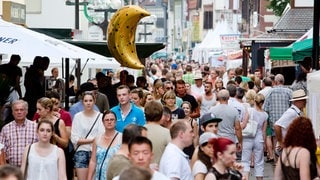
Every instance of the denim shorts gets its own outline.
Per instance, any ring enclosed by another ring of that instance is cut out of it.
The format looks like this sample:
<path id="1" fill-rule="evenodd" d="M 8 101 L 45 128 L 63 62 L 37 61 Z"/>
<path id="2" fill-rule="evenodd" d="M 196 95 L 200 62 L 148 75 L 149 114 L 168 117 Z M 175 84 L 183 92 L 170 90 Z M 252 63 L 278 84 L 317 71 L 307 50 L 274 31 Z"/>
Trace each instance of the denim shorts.
<path id="1" fill-rule="evenodd" d="M 77 168 L 88 168 L 90 159 L 91 157 L 91 151 L 77 151 L 74 155 L 74 167 Z"/>

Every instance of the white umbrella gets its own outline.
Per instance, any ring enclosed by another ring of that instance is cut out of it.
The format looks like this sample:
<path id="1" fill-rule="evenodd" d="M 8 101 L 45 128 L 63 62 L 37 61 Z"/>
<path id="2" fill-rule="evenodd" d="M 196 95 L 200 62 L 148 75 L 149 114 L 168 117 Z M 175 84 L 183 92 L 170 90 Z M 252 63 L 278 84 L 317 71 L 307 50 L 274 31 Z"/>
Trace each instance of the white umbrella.
<path id="1" fill-rule="evenodd" d="M 108 58 L 76 46 L 70 44 L 54 38 L 48 36 L 41 33 L 36 32 L 15 24 L 11 23 L 5 21 L 0 18 L 0 54 L 19 54 L 22 58 L 22 62 L 31 64 L 35 56 L 46 56 L 50 58 L 50 64 L 61 64 L 61 58 L 67 58 L 74 59 L 79 58 L 85 60 L 90 58 L 95 60 L 95 64 L 99 64 L 98 68 L 119 68 L 121 65 L 112 58 Z M 101 63 L 97 63 L 98 60 Z M 90 65 L 90 61 L 88 64 Z"/>

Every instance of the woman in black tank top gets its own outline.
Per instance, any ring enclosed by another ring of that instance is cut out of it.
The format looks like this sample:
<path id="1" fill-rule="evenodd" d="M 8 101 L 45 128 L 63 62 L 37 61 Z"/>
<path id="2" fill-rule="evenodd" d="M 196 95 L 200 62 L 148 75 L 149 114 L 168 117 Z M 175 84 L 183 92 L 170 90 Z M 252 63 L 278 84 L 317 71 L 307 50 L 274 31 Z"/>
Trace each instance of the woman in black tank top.
<path id="1" fill-rule="evenodd" d="M 317 177 L 316 158 L 315 152 L 317 147 L 314 133 L 312 123 L 310 119 L 305 117 L 296 117 L 291 123 L 288 129 L 283 143 L 284 145 L 281 156 L 280 156 L 276 166 L 274 177 L 275 180 L 288 180 L 309 179 L 313 179 Z"/>
<path id="2" fill-rule="evenodd" d="M 210 168 L 208 173 L 205 178 L 205 180 L 240 180 L 242 179 L 242 175 L 239 171 L 244 167 L 240 164 L 236 163 L 236 145 L 234 142 L 227 138 L 221 137 L 217 138 L 214 138 L 209 141 L 210 144 L 212 144 L 214 152 L 213 164 L 212 168 Z"/>
<path id="3" fill-rule="evenodd" d="M 38 99 L 37 103 L 36 108 L 37 106 L 37 113 L 38 113 L 40 117 L 38 120 L 39 121 L 44 120 L 44 119 L 48 120 L 54 124 L 55 130 L 54 128 L 54 133 L 52 137 L 52 143 L 57 145 L 62 148 L 66 148 L 68 145 L 68 137 L 66 129 L 64 122 L 55 116 L 53 114 L 53 107 L 54 103 L 53 100 L 50 99 L 46 97 L 45 97 Z"/>

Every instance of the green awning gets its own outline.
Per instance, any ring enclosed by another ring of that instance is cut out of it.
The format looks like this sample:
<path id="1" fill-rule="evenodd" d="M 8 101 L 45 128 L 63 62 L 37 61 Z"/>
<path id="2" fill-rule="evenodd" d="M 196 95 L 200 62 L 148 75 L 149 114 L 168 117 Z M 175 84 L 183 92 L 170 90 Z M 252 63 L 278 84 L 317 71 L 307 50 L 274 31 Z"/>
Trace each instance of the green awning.
<path id="1" fill-rule="evenodd" d="M 301 61 L 306 57 L 310 57 L 312 56 L 313 42 L 313 38 L 309 39 L 306 39 L 302 41 L 296 42 L 293 45 L 293 51 L 292 49 L 293 59 L 295 61 Z"/>
<path id="2" fill-rule="evenodd" d="M 271 47 L 270 50 L 270 59 L 273 60 L 293 60 L 292 51 L 292 44 L 286 47 Z"/>
<path id="3" fill-rule="evenodd" d="M 311 57 L 312 55 L 313 43 L 313 39 L 311 38 L 296 42 L 286 47 L 271 47 L 270 50 L 270 59 L 273 60 L 286 60 L 301 61 L 306 57 Z"/>

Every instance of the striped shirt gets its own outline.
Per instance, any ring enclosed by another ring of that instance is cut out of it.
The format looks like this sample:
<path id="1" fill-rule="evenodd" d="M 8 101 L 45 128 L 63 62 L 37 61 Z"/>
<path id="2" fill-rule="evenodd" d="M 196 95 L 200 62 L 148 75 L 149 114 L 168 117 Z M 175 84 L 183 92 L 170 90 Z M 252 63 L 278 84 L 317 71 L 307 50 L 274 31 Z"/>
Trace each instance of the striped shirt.
<path id="1" fill-rule="evenodd" d="M 8 124 L 4 126 L 0 134 L 0 141 L 4 146 L 4 151 L 6 154 L 6 158 L 9 163 L 10 164 L 19 167 L 21 166 L 22 158 L 25 148 L 28 145 L 34 143 L 38 141 L 38 138 L 36 134 L 37 127 L 36 123 L 29 120 L 25 120 L 23 124 L 18 124 L 14 121 L 13 121 Z"/>

